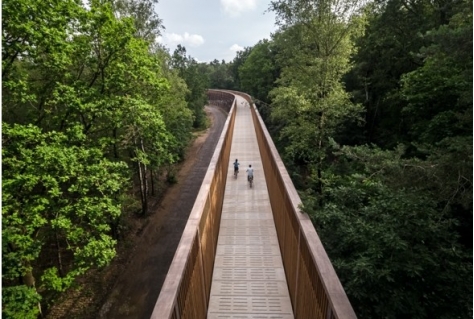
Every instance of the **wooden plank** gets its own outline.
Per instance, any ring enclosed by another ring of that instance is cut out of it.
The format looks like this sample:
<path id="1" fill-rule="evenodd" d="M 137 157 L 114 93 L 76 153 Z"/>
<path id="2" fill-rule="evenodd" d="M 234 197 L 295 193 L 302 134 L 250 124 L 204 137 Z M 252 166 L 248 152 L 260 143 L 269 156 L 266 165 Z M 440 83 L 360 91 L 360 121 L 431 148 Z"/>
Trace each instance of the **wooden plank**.
<path id="1" fill-rule="evenodd" d="M 294 318 L 274 222 L 264 173 L 251 113 L 249 107 L 244 107 L 238 100 L 236 117 L 227 177 L 216 256 L 214 267 L 210 299 L 208 310 L 208 318 L 271 319 L 290 319 Z M 251 164 L 254 170 L 254 187 L 250 188 L 246 178 L 246 169 Z M 234 177 L 232 164 L 236 158 L 240 163 L 240 172 L 237 178 Z"/>

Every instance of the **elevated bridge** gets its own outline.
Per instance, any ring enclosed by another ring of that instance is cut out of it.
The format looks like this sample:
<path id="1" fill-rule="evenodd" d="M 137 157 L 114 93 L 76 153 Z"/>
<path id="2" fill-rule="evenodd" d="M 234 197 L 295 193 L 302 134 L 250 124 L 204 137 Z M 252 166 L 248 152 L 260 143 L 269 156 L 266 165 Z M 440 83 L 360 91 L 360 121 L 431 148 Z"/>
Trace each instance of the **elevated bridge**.
<path id="1" fill-rule="evenodd" d="M 330 261 L 308 216 L 298 209 L 301 201 L 280 158 L 271 138 L 255 106 L 248 95 L 238 92 L 218 90 L 208 90 L 209 102 L 227 109 L 229 114 L 178 247 L 152 314 L 153 319 L 209 318 L 272 319 L 306 318 L 311 319 L 352 319 L 356 316 Z M 254 183 L 252 188 L 247 182 L 245 171 L 250 164 L 254 169 Z M 232 164 L 236 158 L 241 164 L 239 177 L 235 178 Z"/>

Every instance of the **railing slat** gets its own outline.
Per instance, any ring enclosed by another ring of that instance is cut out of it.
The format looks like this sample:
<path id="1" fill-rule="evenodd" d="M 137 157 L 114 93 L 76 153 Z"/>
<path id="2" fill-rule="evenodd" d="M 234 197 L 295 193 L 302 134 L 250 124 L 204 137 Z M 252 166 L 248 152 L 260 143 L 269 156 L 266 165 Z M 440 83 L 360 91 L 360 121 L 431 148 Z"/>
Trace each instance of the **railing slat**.
<path id="1" fill-rule="evenodd" d="M 353 319 L 357 318 L 333 267 L 308 215 L 300 211 L 301 200 L 277 151 L 275 146 L 255 105 L 253 104 L 254 123 L 257 131 L 260 152 L 268 152 L 262 158 L 269 162 L 264 163 L 264 168 L 268 183 L 273 183 L 277 185 L 270 194 L 272 208 L 276 213 L 282 206 L 287 208 L 282 212 L 297 220 L 297 230 L 293 228 L 293 232 L 301 233 L 301 240 L 296 248 L 299 252 L 297 272 L 294 274 L 295 260 L 292 255 L 283 253 L 283 260 L 287 277 L 297 275 L 296 279 L 287 278 L 289 284 L 296 280 L 297 284 L 289 287 L 294 309 L 295 318 L 319 318 L 326 319 L 328 314 L 337 319 Z M 291 228 L 276 224 L 278 232 L 291 231 Z M 281 245 L 285 247 L 290 244 L 286 242 Z M 283 237 L 293 242 L 289 236 Z M 297 306 L 301 304 L 301 311 Z M 285 203 L 280 203 L 283 198 Z"/>

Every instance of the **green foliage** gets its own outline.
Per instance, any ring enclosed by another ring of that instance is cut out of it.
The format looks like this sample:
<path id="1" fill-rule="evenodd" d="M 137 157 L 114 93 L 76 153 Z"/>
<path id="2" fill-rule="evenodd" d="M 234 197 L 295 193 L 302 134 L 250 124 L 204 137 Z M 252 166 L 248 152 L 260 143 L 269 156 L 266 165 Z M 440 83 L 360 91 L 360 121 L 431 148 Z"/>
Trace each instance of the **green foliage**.
<path id="1" fill-rule="evenodd" d="M 40 295 L 32 288 L 23 285 L 11 287 L 2 287 L 2 317 L 10 319 L 37 319 L 40 313 L 38 306 L 38 304 L 41 299 Z"/>
<path id="2" fill-rule="evenodd" d="M 252 47 L 247 47 L 243 49 L 245 50 L 237 51 L 234 59 L 231 64 L 230 69 L 233 79 L 234 85 L 233 89 L 243 91 L 239 71 L 240 67 L 245 63 L 252 50 Z"/>
<path id="3" fill-rule="evenodd" d="M 186 104 L 187 85 L 169 66 L 170 57 L 165 51 L 152 45 L 162 23 L 152 9 L 154 1 L 91 1 L 86 9 L 81 1 L 35 1 L 9 0 L 1 3 L 4 14 L 2 46 L 3 194 L 2 227 L 3 289 L 19 290 L 22 282 L 32 291 L 38 291 L 44 304 L 50 305 L 55 292 L 63 292 L 74 283 L 74 279 L 93 267 L 104 267 L 114 258 L 117 234 L 122 214 L 137 205 L 122 205 L 126 190 L 133 189 L 132 181 L 140 179 L 142 210 L 146 211 L 150 170 L 156 170 L 180 160 L 191 137 L 192 115 Z M 4 301 L 4 311 L 8 311 L 8 316 L 27 317 L 15 303 L 24 297 L 24 303 L 35 314 L 27 293 L 16 293 Z"/>
<path id="4" fill-rule="evenodd" d="M 126 108 L 128 108 L 127 117 L 123 118 L 120 124 L 123 126 L 123 143 L 129 147 L 135 154 L 131 161 L 138 161 L 147 164 L 153 164 L 154 167 L 159 167 L 165 164 L 174 162 L 173 154 L 169 151 L 174 140 L 173 136 L 167 131 L 162 116 L 157 108 L 145 102 L 141 99 L 127 98 L 123 103 Z"/>
<path id="5" fill-rule="evenodd" d="M 136 36 L 151 42 L 155 42 L 157 36 L 161 35 L 161 31 L 164 27 L 162 21 L 154 10 L 154 5 L 158 3 L 158 0 L 119 0 L 113 1 L 114 11 L 120 16 L 130 16 L 134 18 L 135 32 Z"/>
<path id="6" fill-rule="evenodd" d="M 314 8 L 306 1 L 274 1 L 272 5 L 280 20 L 281 29 L 274 37 L 277 55 L 276 59 L 281 67 L 281 73 L 276 86 L 270 93 L 272 101 L 271 117 L 273 122 L 283 123 L 278 137 L 285 150 L 283 157 L 302 167 L 302 182 L 313 168 L 321 180 L 328 146 L 327 140 L 349 123 L 360 121 L 361 106 L 353 103 L 344 88 L 341 77 L 350 69 L 349 58 L 353 51 L 352 37 L 360 31 L 360 21 L 352 16 L 353 12 L 342 3 L 322 2 L 320 9 Z M 349 10 L 342 14 L 339 10 Z M 322 193 L 322 183 L 318 191 Z"/>
<path id="7" fill-rule="evenodd" d="M 167 172 L 167 182 L 170 184 L 176 184 L 178 181 L 177 177 L 177 173 L 176 170 L 172 169 L 169 169 Z"/>
<path id="8" fill-rule="evenodd" d="M 103 267 L 115 256 L 114 243 L 110 236 L 110 223 L 120 216 L 120 204 L 115 198 L 123 190 L 126 180 L 126 167 L 125 163 L 107 161 L 100 150 L 69 145 L 70 137 L 65 134 L 54 132 L 42 133 L 40 129 L 33 126 L 10 125 L 3 123 L 3 161 L 2 240 L 8 247 L 3 253 L 4 266 L 3 271 L 3 279 L 14 280 L 23 276 L 30 271 L 48 242 L 55 241 L 58 246 L 55 255 L 72 254 L 74 261 L 61 263 L 45 271 L 40 285 L 43 289 L 63 291 L 70 286 L 76 276 L 83 273 L 92 266 Z"/>
<path id="9" fill-rule="evenodd" d="M 207 72 L 209 80 L 209 88 L 218 89 L 236 89 L 234 74 L 232 68 L 232 63 L 226 63 L 223 59 L 221 62 L 216 59 L 206 65 Z"/>
<path id="10" fill-rule="evenodd" d="M 170 84 L 170 88 L 167 94 L 157 94 L 156 99 L 161 114 L 166 125 L 166 128 L 170 133 L 173 138 L 170 147 L 171 147 L 170 151 L 177 155 L 177 159 L 182 159 L 184 156 L 184 152 L 191 138 L 191 130 L 194 121 L 193 112 L 188 106 L 186 101 L 186 97 L 189 91 L 185 82 L 174 70 L 166 70 L 164 66 L 164 75 Z"/>
<path id="11" fill-rule="evenodd" d="M 429 96 L 425 108 L 438 98 L 440 103 L 444 102 L 451 107 L 455 102 L 458 89 L 464 86 L 471 86 L 472 78 L 466 82 L 466 76 L 459 84 L 452 81 L 458 76 L 459 66 L 471 74 L 472 59 L 472 16 L 469 23 L 469 16 L 472 11 L 472 1 L 455 1 L 439 3 L 427 1 L 408 2 L 399 0 L 392 0 L 384 2 L 369 3 L 366 7 L 365 16 L 368 22 L 364 35 L 357 40 L 357 52 L 353 57 L 354 67 L 348 76 L 348 90 L 354 93 L 357 102 L 363 103 L 367 110 L 367 125 L 365 135 L 366 140 L 388 148 L 394 147 L 398 142 L 410 142 L 420 131 L 411 131 L 419 120 L 423 121 L 424 113 L 418 113 L 415 118 L 410 118 L 417 113 L 407 113 L 403 111 L 406 106 L 406 88 L 401 91 L 402 81 L 407 81 L 407 74 L 416 70 L 424 73 L 410 76 L 416 81 L 415 77 L 419 80 L 418 87 L 413 86 L 413 90 L 418 92 L 420 98 L 426 92 Z M 461 11 L 463 12 L 464 30 L 451 26 L 452 33 L 439 43 L 435 35 L 439 30 L 446 30 L 446 24 Z M 419 67 L 423 65 L 428 52 L 439 50 L 439 59 L 429 61 L 423 72 Z M 453 62 L 458 65 L 453 69 L 453 73 L 445 78 L 446 74 Z M 437 110 L 434 104 L 428 112 L 432 114 Z M 445 55 L 445 50 L 449 45 L 449 55 Z M 439 67 L 439 70 L 428 70 Z M 444 123 L 451 120 L 443 119 Z"/>
<path id="12" fill-rule="evenodd" d="M 328 147 L 327 138 L 334 135 L 343 125 L 351 121 L 357 121 L 361 110 L 360 107 L 351 103 L 346 93 L 340 88 L 334 87 L 332 91 L 323 99 L 313 100 L 310 92 L 300 90 L 294 87 L 281 87 L 276 89 L 272 92 L 273 100 L 272 119 L 276 121 L 287 122 L 280 132 L 280 138 L 288 141 L 284 154 L 289 159 L 301 161 L 304 163 L 314 163 L 325 156 L 327 145 Z"/>
<path id="13" fill-rule="evenodd" d="M 363 318 L 463 318 L 472 313 L 472 255 L 459 245 L 458 221 L 438 207 L 437 198 L 430 194 L 429 189 L 416 182 L 421 175 L 417 160 L 402 160 L 403 148 L 393 151 L 383 151 L 366 147 L 355 148 L 345 147 L 338 153 L 338 158 L 325 181 L 325 202 L 321 207 L 318 198 L 308 190 L 303 196 L 304 208 L 310 215 L 350 299 L 358 315 Z M 416 181 L 410 185 L 409 180 Z"/>
<path id="14" fill-rule="evenodd" d="M 422 48 L 419 53 L 425 58 L 422 66 L 414 71 L 403 75 L 402 80 L 402 93 L 408 105 L 403 109 L 411 124 L 411 133 L 415 141 L 432 144 L 442 141 L 444 138 L 462 135 L 467 136 L 472 136 L 472 13 L 468 12 L 471 8 L 467 9 L 453 16 L 449 24 L 444 25 L 433 31 L 427 32 L 424 38 L 431 43 L 428 47 Z"/>
<path id="15" fill-rule="evenodd" d="M 238 69 L 241 90 L 262 101 L 268 101 L 268 94 L 274 86 L 274 83 L 278 76 L 278 71 L 275 59 L 275 53 L 271 42 L 265 39 L 266 40 L 261 41 L 249 50 L 249 53 L 244 62 Z"/>
<path id="16" fill-rule="evenodd" d="M 204 111 L 204 107 L 207 102 L 207 97 L 206 92 L 208 81 L 206 75 L 200 72 L 198 63 L 191 57 L 186 55 L 186 49 L 179 44 L 172 57 L 172 65 L 178 72 L 179 76 L 185 80 L 188 90 L 186 97 L 186 102 L 188 103 L 188 107 L 193 113 L 194 120 L 193 125 L 194 128 L 201 128 L 205 127 L 206 119 L 206 115 Z"/>

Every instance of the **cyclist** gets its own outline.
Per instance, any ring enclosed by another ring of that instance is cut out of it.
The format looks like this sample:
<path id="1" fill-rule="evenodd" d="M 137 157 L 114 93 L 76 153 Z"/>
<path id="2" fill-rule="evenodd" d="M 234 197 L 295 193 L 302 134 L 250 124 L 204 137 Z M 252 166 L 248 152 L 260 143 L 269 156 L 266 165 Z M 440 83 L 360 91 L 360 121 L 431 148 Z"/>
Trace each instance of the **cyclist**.
<path id="1" fill-rule="evenodd" d="M 252 185 L 253 177 L 253 170 L 252 165 L 249 165 L 248 169 L 246 170 L 248 178 L 248 180 L 250 184 L 251 185 Z"/>
<path id="2" fill-rule="evenodd" d="M 239 164 L 238 160 L 237 158 L 233 164 L 234 166 L 234 176 L 236 176 L 236 178 L 239 171 L 239 167 L 240 163 Z"/>

